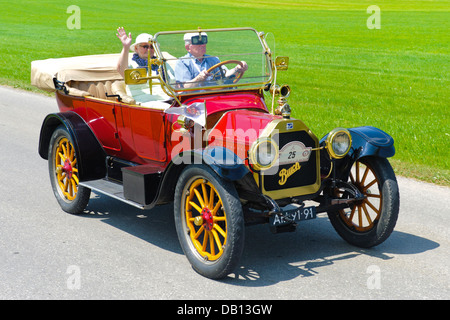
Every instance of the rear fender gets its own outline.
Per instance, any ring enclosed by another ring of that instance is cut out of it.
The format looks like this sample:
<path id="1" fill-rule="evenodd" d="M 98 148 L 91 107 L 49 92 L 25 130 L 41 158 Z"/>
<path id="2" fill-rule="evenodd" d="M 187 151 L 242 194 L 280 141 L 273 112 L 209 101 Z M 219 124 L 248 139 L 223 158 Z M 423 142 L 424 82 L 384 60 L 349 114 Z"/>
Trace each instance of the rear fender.
<path id="1" fill-rule="evenodd" d="M 40 156 L 44 159 L 48 160 L 48 155 L 50 140 L 53 133 L 58 126 L 63 125 L 67 130 L 71 138 L 77 153 L 79 175 L 80 181 L 88 181 L 102 178 L 106 176 L 106 153 L 92 131 L 83 119 L 77 114 L 72 112 L 59 113 L 49 114 L 44 120 L 41 128 L 38 151 Z"/>

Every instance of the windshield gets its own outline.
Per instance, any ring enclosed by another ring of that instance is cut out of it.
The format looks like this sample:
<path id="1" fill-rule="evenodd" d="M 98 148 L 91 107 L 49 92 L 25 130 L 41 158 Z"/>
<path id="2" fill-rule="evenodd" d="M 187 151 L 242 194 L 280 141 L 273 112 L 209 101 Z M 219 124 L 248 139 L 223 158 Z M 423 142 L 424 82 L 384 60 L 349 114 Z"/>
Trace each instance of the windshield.
<path id="1" fill-rule="evenodd" d="M 235 29 L 203 30 L 168 32 L 159 32 L 155 36 L 157 54 L 164 60 L 163 68 L 166 82 L 177 95 L 188 94 L 194 91 L 205 90 L 209 92 L 216 90 L 227 90 L 244 87 L 249 88 L 258 88 L 271 81 L 272 75 L 268 53 L 256 30 L 248 28 Z"/>

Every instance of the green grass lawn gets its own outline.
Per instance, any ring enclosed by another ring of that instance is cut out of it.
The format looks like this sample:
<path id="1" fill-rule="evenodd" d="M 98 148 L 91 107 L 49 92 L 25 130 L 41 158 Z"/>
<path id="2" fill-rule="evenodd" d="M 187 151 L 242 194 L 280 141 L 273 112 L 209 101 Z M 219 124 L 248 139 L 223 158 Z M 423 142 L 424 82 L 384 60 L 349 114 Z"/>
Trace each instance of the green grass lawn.
<path id="1" fill-rule="evenodd" d="M 261 0 L 233 1 L 229 0 L 209 1 L 205 0 L 149 1 L 77 1 L 73 3 L 81 9 L 81 29 L 68 30 L 67 21 L 71 14 L 66 12 L 71 3 L 59 1 L 17 1 L 0 1 L 2 9 L 0 16 L 0 83 L 30 90 L 30 64 L 32 60 L 80 55 L 120 52 L 121 45 L 115 34 L 116 27 L 123 26 L 135 36 L 142 32 L 154 33 L 166 30 L 249 26 L 270 34 L 267 39 L 275 39 L 275 54 L 290 56 L 289 71 L 278 74 L 279 83 L 289 84 L 292 90 L 289 100 L 294 117 L 301 119 L 320 137 L 336 126 L 349 127 L 367 125 L 378 127 L 394 136 L 397 153 L 392 160 L 395 169 L 399 174 L 441 184 L 450 185 L 450 125 L 449 121 L 450 87 L 450 1 L 301 1 L 285 0 L 281 2 Z M 381 29 L 368 29 L 366 23 L 371 14 L 365 10 L 375 3 L 381 10 Z"/>

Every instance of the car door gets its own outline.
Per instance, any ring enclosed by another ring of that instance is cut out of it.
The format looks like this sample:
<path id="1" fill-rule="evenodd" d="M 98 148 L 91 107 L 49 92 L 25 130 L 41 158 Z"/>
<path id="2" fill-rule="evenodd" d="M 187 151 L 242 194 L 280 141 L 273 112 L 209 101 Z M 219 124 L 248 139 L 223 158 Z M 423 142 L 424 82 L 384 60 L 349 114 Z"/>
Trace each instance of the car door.
<path id="1" fill-rule="evenodd" d="M 131 126 L 133 139 L 136 153 L 140 158 L 160 162 L 165 162 L 167 158 L 165 143 L 164 125 L 165 119 L 165 114 L 163 110 L 156 109 L 145 107 L 134 106 L 129 108 Z"/>
<path id="2" fill-rule="evenodd" d="M 86 97 L 86 110 L 87 122 L 104 148 L 114 151 L 121 151 L 121 144 L 117 130 L 116 113 L 116 107 L 115 103 L 99 99 Z"/>

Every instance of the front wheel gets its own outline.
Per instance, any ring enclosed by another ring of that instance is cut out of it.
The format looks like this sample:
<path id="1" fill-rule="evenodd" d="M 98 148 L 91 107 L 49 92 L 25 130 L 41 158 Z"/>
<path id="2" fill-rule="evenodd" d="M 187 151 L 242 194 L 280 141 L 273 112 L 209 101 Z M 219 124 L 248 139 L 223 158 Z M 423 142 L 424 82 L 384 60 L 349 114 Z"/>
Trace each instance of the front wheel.
<path id="1" fill-rule="evenodd" d="M 395 226 L 398 217 L 399 209 L 399 192 L 396 178 L 392 168 L 387 159 L 376 157 L 366 157 L 357 160 L 351 170 L 349 177 L 349 182 L 356 186 L 364 196 L 364 200 L 358 202 L 343 210 L 328 212 L 328 216 L 333 226 L 337 232 L 343 239 L 352 244 L 361 247 L 368 248 L 379 244 L 386 240 L 392 232 Z M 344 199 L 349 196 L 344 189 L 336 189 L 334 195 Z"/>
<path id="2" fill-rule="evenodd" d="M 236 268 L 242 255 L 244 243 L 244 222 L 241 204 L 234 185 L 230 182 L 220 178 L 212 169 L 203 165 L 193 165 L 186 168 L 180 176 L 175 190 L 174 217 L 177 233 L 182 248 L 192 266 L 199 274 L 212 279 L 224 278 Z"/>

